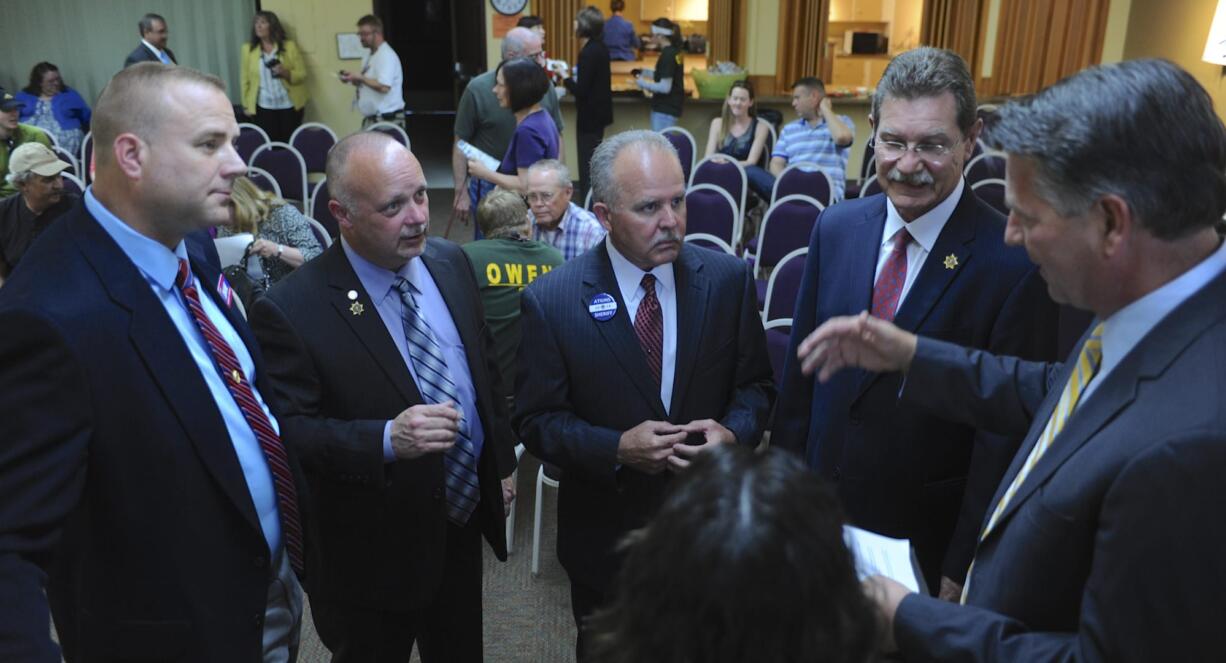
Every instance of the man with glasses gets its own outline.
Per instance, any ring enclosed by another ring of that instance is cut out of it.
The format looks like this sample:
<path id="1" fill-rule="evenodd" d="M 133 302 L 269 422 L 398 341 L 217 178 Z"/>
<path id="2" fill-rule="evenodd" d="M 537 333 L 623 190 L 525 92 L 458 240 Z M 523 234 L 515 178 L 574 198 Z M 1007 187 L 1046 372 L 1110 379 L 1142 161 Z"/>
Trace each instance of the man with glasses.
<path id="1" fill-rule="evenodd" d="M 814 77 L 803 77 L 793 85 L 792 105 L 799 116 L 797 120 L 784 126 L 778 140 L 773 147 L 768 172 L 756 166 L 746 169 L 751 189 L 764 200 L 769 201 L 775 180 L 790 164 L 806 162 L 817 164 L 832 180 L 834 200 L 842 199 L 845 186 L 845 175 L 850 148 L 854 140 L 855 126 L 849 117 L 835 114 L 822 81 Z"/>
<path id="2" fill-rule="evenodd" d="M 363 116 L 363 128 L 379 122 L 391 122 L 404 129 L 403 71 L 399 56 L 385 40 L 382 20 L 375 16 L 366 14 L 357 23 L 359 39 L 363 47 L 369 49 L 369 53 L 363 56 L 360 72 L 356 73 L 342 70 L 339 75 L 341 81 L 357 87 L 355 106 Z"/>
<path id="3" fill-rule="evenodd" d="M 466 87 L 458 106 L 454 131 L 455 139 L 452 156 L 453 175 L 455 183 L 452 218 L 465 222 L 483 197 L 495 188 L 493 183 L 467 175 L 467 157 L 459 148 L 459 141 L 463 140 L 488 155 L 500 160 L 506 152 L 516 127 L 516 120 L 510 109 L 501 107 L 493 91 L 496 70 L 492 69 L 473 78 Z M 516 27 L 508 31 L 501 44 L 501 56 L 504 61 L 525 56 L 534 59 L 541 67 L 545 67 L 546 61 L 540 36 L 528 28 Z M 564 128 L 556 95 L 551 88 L 541 99 L 541 106 L 549 113 L 559 131 L 559 158 L 563 152 L 561 132 Z M 474 237 L 480 239 L 479 228 L 474 225 Z"/>
<path id="4" fill-rule="evenodd" d="M 995 353 L 1045 360 L 1055 359 L 1056 310 L 1034 265 L 1019 247 L 1007 247 L 1003 240 L 1005 218 L 974 196 L 961 174 L 980 131 L 972 79 L 962 59 L 951 51 L 921 47 L 897 56 L 887 68 L 875 94 L 870 120 L 875 131 L 877 174 L 885 193 L 839 203 L 823 211 L 812 237 L 794 319 L 771 444 L 797 451 L 819 473 L 835 482 L 852 523 L 886 535 L 911 540 L 928 586 L 945 598 L 956 598 L 974 550 L 975 537 L 994 490 L 1019 441 L 997 437 L 897 401 L 903 375 L 845 371 L 824 384 L 802 374 L 796 358 L 798 344 L 829 318 L 867 312 L 907 330 Z"/>
<path id="5" fill-rule="evenodd" d="M 542 241 L 559 250 L 567 261 L 585 252 L 605 236 L 605 231 L 593 213 L 573 203 L 572 198 L 574 189 L 568 168 L 557 159 L 540 160 L 528 169 L 528 190 L 527 199 L 533 220 L 532 235 L 535 240 Z"/>

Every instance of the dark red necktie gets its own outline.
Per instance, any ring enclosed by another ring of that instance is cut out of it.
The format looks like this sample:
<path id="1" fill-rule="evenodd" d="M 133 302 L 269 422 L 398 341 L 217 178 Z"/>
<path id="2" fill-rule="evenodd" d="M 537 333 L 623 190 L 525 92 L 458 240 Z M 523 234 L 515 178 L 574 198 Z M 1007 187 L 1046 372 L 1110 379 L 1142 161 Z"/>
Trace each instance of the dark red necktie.
<path id="1" fill-rule="evenodd" d="M 894 246 L 874 286 L 871 310 L 871 315 L 883 320 L 892 321 L 898 308 L 899 302 L 907 277 L 907 248 L 911 241 L 911 236 L 905 227 L 897 232 L 893 240 Z"/>
<path id="2" fill-rule="evenodd" d="M 656 386 L 660 385 L 661 380 L 663 333 L 663 324 L 661 308 L 655 292 L 655 277 L 648 273 L 643 276 L 641 284 L 646 292 L 639 304 L 634 323 L 634 329 L 653 375 Z"/>
<path id="3" fill-rule="evenodd" d="M 265 413 L 256 400 L 252 386 L 244 374 L 232 349 L 207 316 L 203 308 L 187 261 L 180 259 L 176 283 L 183 293 L 194 319 L 206 342 L 228 388 L 257 439 L 270 467 L 276 492 L 285 546 L 292 566 L 300 574 L 303 570 L 302 530 L 300 523 L 296 489 L 285 448 Z"/>

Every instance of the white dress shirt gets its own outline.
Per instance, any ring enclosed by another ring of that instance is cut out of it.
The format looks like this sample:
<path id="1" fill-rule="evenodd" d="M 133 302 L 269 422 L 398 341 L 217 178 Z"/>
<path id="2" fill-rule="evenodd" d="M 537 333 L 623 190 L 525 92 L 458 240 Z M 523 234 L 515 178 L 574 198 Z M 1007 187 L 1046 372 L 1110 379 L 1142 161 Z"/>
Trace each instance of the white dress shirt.
<path id="1" fill-rule="evenodd" d="M 650 272 L 656 279 L 656 295 L 661 307 L 663 330 L 660 395 L 666 412 L 671 411 L 671 400 L 674 378 L 677 342 L 677 313 L 675 275 L 672 262 L 654 267 Z M 606 245 L 615 276 L 632 326 L 640 304 L 646 292 L 640 283 L 646 272 L 634 265 L 617 250 L 610 239 L 606 235 Z"/>
<path id="2" fill-rule="evenodd" d="M 898 231 L 905 227 L 914 240 L 908 245 L 906 278 L 897 303 L 900 308 L 930 252 L 961 198 L 966 182 L 960 178 L 956 188 L 942 201 L 932 209 L 909 223 L 904 221 L 893 203 L 887 198 L 887 214 L 878 261 L 874 276 L 875 284 L 893 250 L 894 238 Z"/>

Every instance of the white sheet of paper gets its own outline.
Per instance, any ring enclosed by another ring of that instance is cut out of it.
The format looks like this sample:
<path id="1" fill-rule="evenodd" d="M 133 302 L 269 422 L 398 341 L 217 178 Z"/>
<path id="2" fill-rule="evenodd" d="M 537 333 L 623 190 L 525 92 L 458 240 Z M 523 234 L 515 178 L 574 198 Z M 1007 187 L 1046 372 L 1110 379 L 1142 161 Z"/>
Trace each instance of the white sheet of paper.
<path id="1" fill-rule="evenodd" d="M 846 544 L 856 560 L 857 574 L 860 580 L 875 575 L 885 576 L 899 582 L 912 591 L 920 592 L 919 584 L 912 561 L 911 546 L 909 540 L 892 538 L 848 525 L 844 525 L 844 536 Z"/>
<path id="2" fill-rule="evenodd" d="M 462 153 L 467 157 L 478 161 L 492 171 L 497 171 L 500 161 L 467 142 L 461 139 L 457 141 L 457 146 Z"/>
<path id="3" fill-rule="evenodd" d="M 214 238 L 222 268 L 240 263 L 248 245 L 254 240 L 252 233 L 241 233 L 234 236 Z"/>

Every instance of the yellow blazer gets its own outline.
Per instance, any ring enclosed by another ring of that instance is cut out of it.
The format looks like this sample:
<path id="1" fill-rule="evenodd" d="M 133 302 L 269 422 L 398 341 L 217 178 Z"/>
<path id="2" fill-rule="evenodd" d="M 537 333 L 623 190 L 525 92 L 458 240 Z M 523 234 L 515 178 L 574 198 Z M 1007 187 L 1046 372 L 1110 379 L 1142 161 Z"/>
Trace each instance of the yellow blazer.
<path id="1" fill-rule="evenodd" d="M 290 75 L 288 79 L 281 79 L 285 85 L 291 102 L 296 110 L 301 110 L 308 99 L 305 62 L 297 46 L 292 40 L 286 39 L 277 57 Z M 260 47 L 253 47 L 249 42 L 242 45 L 240 77 L 242 105 L 247 114 L 255 116 L 262 63 Z"/>

